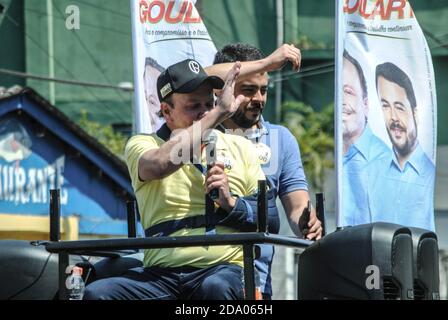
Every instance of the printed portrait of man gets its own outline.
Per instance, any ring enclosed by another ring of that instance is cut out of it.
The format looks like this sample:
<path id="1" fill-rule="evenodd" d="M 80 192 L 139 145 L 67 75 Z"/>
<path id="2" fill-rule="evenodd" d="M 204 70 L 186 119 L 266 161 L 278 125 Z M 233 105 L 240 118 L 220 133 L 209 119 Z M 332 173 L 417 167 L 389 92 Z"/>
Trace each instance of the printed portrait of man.
<path id="1" fill-rule="evenodd" d="M 145 67 L 143 76 L 144 80 L 144 86 L 145 98 L 148 110 L 149 118 L 151 126 L 152 131 L 156 131 L 160 127 L 163 122 L 162 118 L 160 118 L 158 114 L 160 110 L 160 103 L 157 94 L 157 79 L 160 74 L 164 71 L 164 68 L 158 64 L 155 60 L 148 56 L 145 60 Z"/>
<path id="2" fill-rule="evenodd" d="M 410 78 L 401 68 L 391 62 L 387 62 L 376 66 L 376 86 L 378 98 L 383 116 L 385 127 L 392 146 L 391 152 L 380 158 L 372 165 L 371 175 L 374 179 L 369 197 L 372 217 L 372 221 L 383 221 L 396 223 L 408 226 L 418 227 L 434 231 L 434 216 L 433 201 L 435 166 L 424 151 L 418 139 L 419 128 L 418 123 L 418 112 L 427 112 L 423 106 L 418 106 L 414 88 Z"/>
<path id="3" fill-rule="evenodd" d="M 342 225 L 356 225 L 371 222 L 368 206 L 367 186 L 369 182 L 367 170 L 368 165 L 374 160 L 383 154 L 389 152 L 389 149 L 385 143 L 373 133 L 368 123 L 369 109 L 369 103 L 367 85 L 366 79 L 360 63 L 351 55 L 345 50 L 343 56 L 343 90 L 342 113 L 343 149 L 343 204 Z"/>

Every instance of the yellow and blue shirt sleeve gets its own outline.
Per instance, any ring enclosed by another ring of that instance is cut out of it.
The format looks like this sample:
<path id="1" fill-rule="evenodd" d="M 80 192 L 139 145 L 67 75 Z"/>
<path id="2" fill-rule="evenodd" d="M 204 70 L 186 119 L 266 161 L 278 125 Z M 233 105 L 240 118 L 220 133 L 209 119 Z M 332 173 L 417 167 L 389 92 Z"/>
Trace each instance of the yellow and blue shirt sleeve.
<path id="1" fill-rule="evenodd" d="M 151 149 L 155 149 L 160 147 L 160 143 L 157 138 L 152 135 L 137 135 L 130 138 L 126 145 L 125 150 L 125 159 L 132 182 L 133 187 L 135 191 L 139 189 L 144 182 L 140 180 L 139 176 L 138 167 L 139 161 L 142 155 Z"/>

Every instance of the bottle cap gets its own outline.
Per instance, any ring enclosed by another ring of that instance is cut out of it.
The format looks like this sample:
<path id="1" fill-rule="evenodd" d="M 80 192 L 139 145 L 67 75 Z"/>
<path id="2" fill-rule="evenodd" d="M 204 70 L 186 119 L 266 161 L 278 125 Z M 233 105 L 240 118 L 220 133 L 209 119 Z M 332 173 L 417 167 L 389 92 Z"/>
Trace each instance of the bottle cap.
<path id="1" fill-rule="evenodd" d="M 72 271 L 73 275 L 82 275 L 83 271 L 84 270 L 80 267 L 74 266 L 76 267 L 73 267 Z"/>

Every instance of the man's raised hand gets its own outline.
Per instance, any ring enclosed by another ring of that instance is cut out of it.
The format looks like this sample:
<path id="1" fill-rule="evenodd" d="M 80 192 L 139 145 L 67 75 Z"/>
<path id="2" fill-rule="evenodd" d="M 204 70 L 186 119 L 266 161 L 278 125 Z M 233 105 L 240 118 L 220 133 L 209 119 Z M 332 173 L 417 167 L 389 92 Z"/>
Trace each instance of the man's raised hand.
<path id="1" fill-rule="evenodd" d="M 239 75 L 241 67 L 241 62 L 236 62 L 228 73 L 225 80 L 225 84 L 218 97 L 217 106 L 220 110 L 225 116 L 227 118 L 231 116 L 238 108 L 244 99 L 244 95 L 239 95 L 238 97 L 234 98 L 234 92 L 235 84 Z"/>
<path id="2" fill-rule="evenodd" d="M 274 71 L 282 68 L 288 61 L 292 63 L 293 70 L 299 71 L 301 64 L 301 51 L 292 44 L 291 45 L 287 44 L 283 44 L 270 55 L 266 58 L 266 62 L 268 66 L 266 71 Z"/>

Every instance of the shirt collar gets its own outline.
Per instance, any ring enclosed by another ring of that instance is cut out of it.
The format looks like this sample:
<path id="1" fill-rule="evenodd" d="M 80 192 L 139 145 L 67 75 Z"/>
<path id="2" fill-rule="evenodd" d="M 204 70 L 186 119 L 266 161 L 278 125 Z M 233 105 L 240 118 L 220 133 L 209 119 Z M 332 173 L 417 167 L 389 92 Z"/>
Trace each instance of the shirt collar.
<path id="1" fill-rule="evenodd" d="M 425 154 L 420 144 L 417 141 L 417 145 L 415 149 L 412 153 L 408 160 L 406 162 L 403 170 L 401 170 L 401 166 L 400 168 L 396 155 L 395 151 L 393 151 L 393 156 L 392 161 L 397 167 L 400 171 L 405 171 L 407 165 L 411 166 L 419 175 L 423 171 L 425 164 Z"/>
<path id="2" fill-rule="evenodd" d="M 244 137 L 254 142 L 258 143 L 264 135 L 268 135 L 269 131 L 266 125 L 267 121 L 266 123 L 261 115 L 260 121 L 257 124 L 257 128 L 252 129 L 247 129 L 244 133 Z M 224 133 L 226 129 L 222 123 L 221 122 L 216 129 Z"/>
<path id="3" fill-rule="evenodd" d="M 257 128 L 253 129 L 249 129 L 246 134 L 245 137 L 253 142 L 259 142 L 264 135 L 268 135 L 270 133 L 269 132 L 265 124 L 263 117 L 261 117 L 259 122 L 257 124 Z"/>
<path id="4" fill-rule="evenodd" d="M 369 159 L 369 155 L 371 143 L 371 138 L 373 137 L 373 133 L 368 125 L 367 124 L 364 130 L 364 131 L 356 142 L 352 145 L 351 145 L 347 154 L 347 158 L 348 156 L 352 157 L 355 153 L 356 155 L 356 151 L 359 152 L 364 159 Z"/>
<path id="5" fill-rule="evenodd" d="M 172 132 L 171 131 L 165 122 L 159 129 L 158 131 L 157 129 L 156 135 L 160 138 L 165 141 L 165 142 L 169 140 Z"/>

